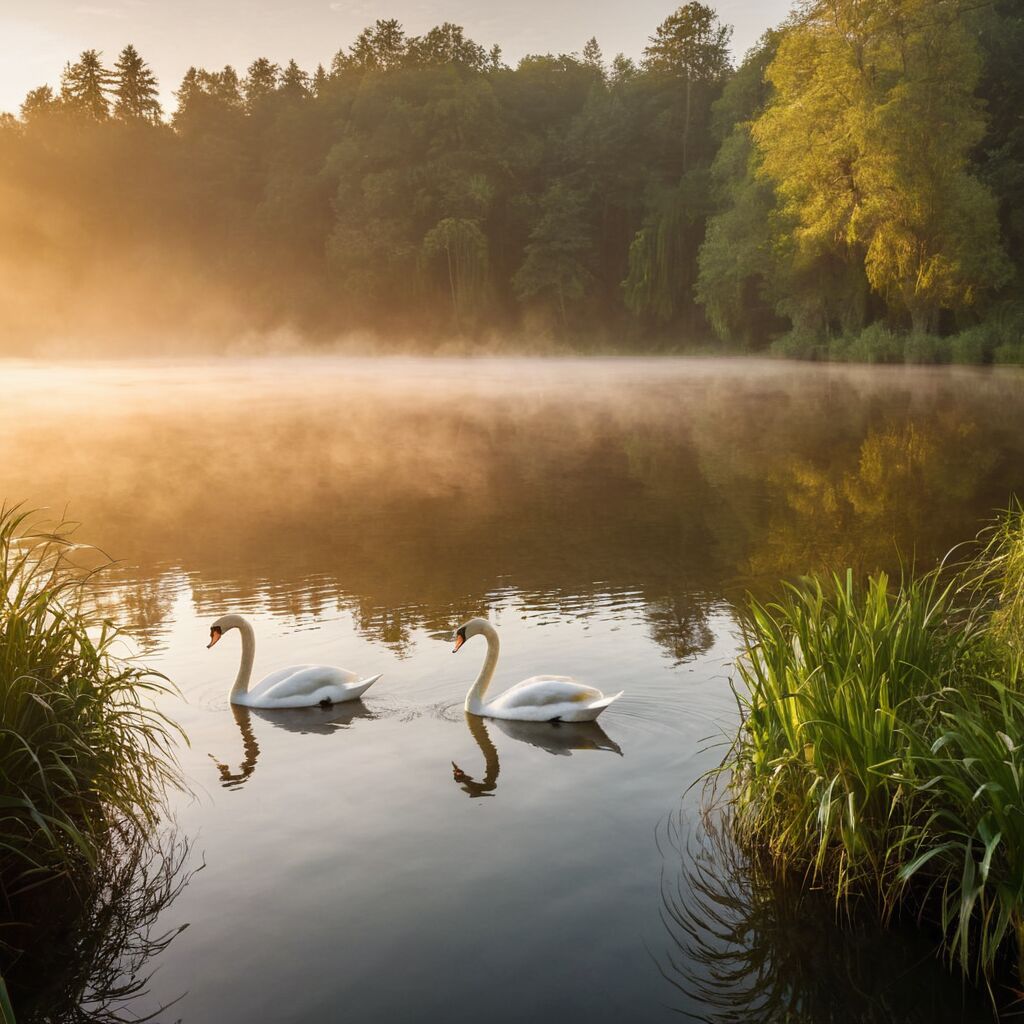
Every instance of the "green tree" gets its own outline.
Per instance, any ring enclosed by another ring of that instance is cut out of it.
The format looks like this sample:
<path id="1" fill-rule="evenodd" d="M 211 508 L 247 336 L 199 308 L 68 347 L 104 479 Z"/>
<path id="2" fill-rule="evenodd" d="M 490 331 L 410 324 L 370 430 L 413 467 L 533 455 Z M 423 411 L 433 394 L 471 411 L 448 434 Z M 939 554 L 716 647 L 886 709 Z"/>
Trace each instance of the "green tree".
<path id="1" fill-rule="evenodd" d="M 129 44 L 121 52 L 115 65 L 113 80 L 114 107 L 113 112 L 115 117 L 123 121 L 159 123 L 163 114 L 158 98 L 157 79 L 133 46 Z"/>
<path id="2" fill-rule="evenodd" d="M 728 49 L 733 28 L 721 24 L 714 10 L 700 2 L 691 2 L 682 6 L 659 26 L 644 52 L 644 66 L 648 71 L 679 80 L 684 84 L 685 102 L 682 132 L 684 173 L 688 168 L 688 153 L 693 114 L 694 92 L 702 87 L 720 84 L 730 69 Z"/>
<path id="3" fill-rule="evenodd" d="M 281 68 L 266 58 L 258 58 L 249 67 L 245 78 L 242 83 L 242 90 L 247 111 L 251 113 L 267 98 L 277 90 L 281 76 Z"/>
<path id="4" fill-rule="evenodd" d="M 741 340 L 749 346 L 765 343 L 772 329 L 778 326 L 773 299 L 779 271 L 779 253 L 774 235 L 778 225 L 773 217 L 776 201 L 772 184 L 757 174 L 759 160 L 750 132 L 752 121 L 762 110 L 770 94 L 763 72 L 773 57 L 778 43 L 778 33 L 769 32 L 745 58 L 736 74 L 728 82 L 713 109 L 714 130 L 722 142 L 711 168 L 712 194 L 715 210 L 707 225 L 705 238 L 699 253 L 696 295 L 714 332 L 724 340 Z"/>
<path id="5" fill-rule="evenodd" d="M 563 326 L 567 325 L 569 309 L 584 300 L 595 282 L 593 271 L 595 256 L 592 234 L 586 219 L 586 206 L 583 196 L 562 182 L 555 182 L 545 192 L 540 203 L 540 216 L 530 234 L 523 261 L 513 280 L 514 290 L 521 301 L 535 301 L 556 309 Z"/>
<path id="6" fill-rule="evenodd" d="M 408 43 L 404 30 L 399 22 L 393 19 L 384 20 L 378 19 L 373 26 L 363 30 L 352 45 L 348 58 L 355 66 L 364 70 L 387 71 L 399 68 L 405 63 L 408 55 Z"/>
<path id="7" fill-rule="evenodd" d="M 971 15 L 971 26 L 977 33 L 983 59 L 982 75 L 977 92 L 985 107 L 988 117 L 987 129 L 977 153 L 979 175 L 997 198 L 1002 235 L 1010 257 L 1017 270 L 1017 278 L 1011 288 L 1024 278 L 1024 120 L 1020 117 L 1024 106 L 1024 76 L 1021 72 L 1020 56 L 1024 49 L 1024 11 L 1017 0 L 998 0 L 978 7 Z"/>
<path id="8" fill-rule="evenodd" d="M 108 119 L 110 112 L 109 93 L 112 81 L 111 74 L 102 64 L 100 51 L 92 49 L 82 52 L 78 61 L 65 67 L 61 81 L 61 101 L 68 110 L 99 122 Z"/>
<path id="9" fill-rule="evenodd" d="M 218 73 L 192 67 L 185 73 L 180 88 L 174 92 L 178 104 L 171 120 L 175 128 L 187 132 L 205 125 L 223 124 L 224 115 L 239 114 L 244 109 L 241 82 L 234 68 L 227 66 Z"/>
<path id="10" fill-rule="evenodd" d="M 487 51 L 481 46 L 465 36 L 464 29 L 460 26 L 448 22 L 433 28 L 422 37 L 414 37 L 408 41 L 407 58 L 413 64 L 440 66 L 451 64 L 458 65 L 478 71 L 483 71 L 488 63 Z"/>
<path id="11" fill-rule="evenodd" d="M 303 71 L 294 59 L 290 59 L 281 75 L 279 88 L 282 94 L 292 99 L 301 99 L 309 96 L 311 92 L 310 77 L 307 72 Z"/>
<path id="12" fill-rule="evenodd" d="M 422 261 L 427 267 L 441 263 L 451 303 L 452 315 L 456 329 L 461 329 L 468 315 L 478 307 L 482 299 L 486 282 L 488 263 L 488 249 L 487 240 L 477 220 L 449 217 L 442 220 L 425 235 L 421 249 Z"/>
<path id="13" fill-rule="evenodd" d="M 61 100 L 54 93 L 52 88 L 48 85 L 44 85 L 37 88 L 30 90 L 20 108 L 21 119 L 26 123 L 31 123 L 50 114 L 59 109 Z"/>
<path id="14" fill-rule="evenodd" d="M 311 90 L 314 95 L 318 97 L 323 96 L 329 80 L 327 73 L 322 64 L 318 64 L 311 81 Z"/>
<path id="15" fill-rule="evenodd" d="M 635 236 L 629 250 L 628 273 L 623 286 L 625 306 L 635 314 L 663 324 L 671 321 L 684 309 L 692 310 L 692 291 L 696 276 L 696 258 L 703 236 L 708 204 L 708 183 L 706 173 L 697 173 L 685 176 L 677 187 L 663 190 L 651 200 L 645 224 Z"/>
<path id="16" fill-rule="evenodd" d="M 601 75 L 602 79 L 606 77 L 607 72 L 605 67 L 603 54 L 596 37 L 591 37 L 584 46 L 582 52 L 582 60 L 585 65 L 594 69 Z"/>

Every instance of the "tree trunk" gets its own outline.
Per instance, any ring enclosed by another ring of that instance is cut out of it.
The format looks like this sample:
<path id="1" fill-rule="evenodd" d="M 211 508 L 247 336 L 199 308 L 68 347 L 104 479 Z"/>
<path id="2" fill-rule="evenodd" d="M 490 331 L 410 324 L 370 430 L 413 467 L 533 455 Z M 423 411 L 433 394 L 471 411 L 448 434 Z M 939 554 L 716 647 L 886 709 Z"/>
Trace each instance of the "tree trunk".
<path id="1" fill-rule="evenodd" d="M 911 303 L 909 308 L 911 319 L 912 334 L 926 334 L 930 333 L 934 322 L 934 311 L 930 305 L 922 302 Z"/>
<path id="2" fill-rule="evenodd" d="M 450 292 L 453 305 L 453 313 L 456 330 L 460 332 L 460 322 L 454 273 L 452 263 L 451 249 L 450 245 L 446 245 L 446 250 L 449 280 L 450 286 Z"/>

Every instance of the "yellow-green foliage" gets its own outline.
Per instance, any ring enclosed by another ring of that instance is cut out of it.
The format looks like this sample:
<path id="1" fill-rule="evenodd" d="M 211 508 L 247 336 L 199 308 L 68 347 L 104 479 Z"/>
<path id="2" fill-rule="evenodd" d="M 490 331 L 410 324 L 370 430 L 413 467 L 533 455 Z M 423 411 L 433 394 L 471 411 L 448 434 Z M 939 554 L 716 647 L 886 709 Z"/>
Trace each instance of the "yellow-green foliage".
<path id="1" fill-rule="evenodd" d="M 930 330 L 938 310 L 970 307 L 981 292 L 1005 283 L 1010 269 L 1000 246 L 995 202 L 990 192 L 968 171 L 968 157 L 985 132 L 981 104 L 973 94 L 981 71 L 977 44 L 955 6 L 928 0 L 854 3 L 849 0 L 819 0 L 784 34 L 767 73 L 775 94 L 751 130 L 761 156 L 759 173 L 774 184 L 784 218 L 792 225 L 793 263 L 812 265 L 827 258 L 863 268 L 871 287 L 892 306 L 908 313 L 917 331 Z"/>

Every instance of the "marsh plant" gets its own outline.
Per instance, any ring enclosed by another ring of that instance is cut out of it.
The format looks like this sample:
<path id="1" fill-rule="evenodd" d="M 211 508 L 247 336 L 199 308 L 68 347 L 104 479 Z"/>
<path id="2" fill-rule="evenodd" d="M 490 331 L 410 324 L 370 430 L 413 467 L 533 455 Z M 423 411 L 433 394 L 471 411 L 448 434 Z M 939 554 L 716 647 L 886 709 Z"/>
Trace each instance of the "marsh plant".
<path id="1" fill-rule="evenodd" d="M 0 895 L 3 899 L 6 925 L 0 931 L 0 948 L 8 965 L 34 941 L 36 914 L 45 903 L 78 908 L 70 916 L 96 905 L 97 892 L 110 892 L 111 863 L 138 860 L 161 821 L 165 788 L 180 784 L 173 747 L 179 731 L 152 703 L 169 685 L 161 676 L 134 663 L 119 629 L 98 611 L 99 578 L 108 563 L 96 552 L 74 543 L 69 523 L 45 528 L 38 516 L 19 509 L 0 509 L 0 793 Z"/>
<path id="2" fill-rule="evenodd" d="M 1024 955 L 1024 682 L 1019 641 L 1024 601 L 1024 512 L 1018 507 L 1003 515 L 965 566 L 944 568 L 895 584 L 882 574 L 858 585 L 851 573 L 787 584 L 776 602 L 750 602 L 743 654 L 737 664 L 742 725 L 718 778 L 726 778 L 733 804 L 732 831 L 740 846 L 814 888 L 825 888 L 843 905 L 874 901 L 884 921 L 911 912 L 935 924 L 947 954 L 966 974 L 992 982 L 1006 961 Z"/>

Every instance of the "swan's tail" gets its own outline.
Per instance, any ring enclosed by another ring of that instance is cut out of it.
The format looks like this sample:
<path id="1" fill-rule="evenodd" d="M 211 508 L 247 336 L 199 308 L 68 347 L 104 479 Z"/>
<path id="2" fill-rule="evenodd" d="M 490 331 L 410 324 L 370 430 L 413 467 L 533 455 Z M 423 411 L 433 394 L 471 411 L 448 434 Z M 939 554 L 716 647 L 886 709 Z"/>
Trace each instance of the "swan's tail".
<path id="1" fill-rule="evenodd" d="M 357 681 L 349 688 L 352 695 L 351 699 L 355 699 L 359 697 L 364 693 L 377 681 L 381 678 L 382 673 Z"/>
<path id="2" fill-rule="evenodd" d="M 619 691 L 618 693 L 604 697 L 587 705 L 587 716 L 585 719 L 581 718 L 576 720 L 593 721 L 609 706 L 623 695 L 625 691 Z"/>

